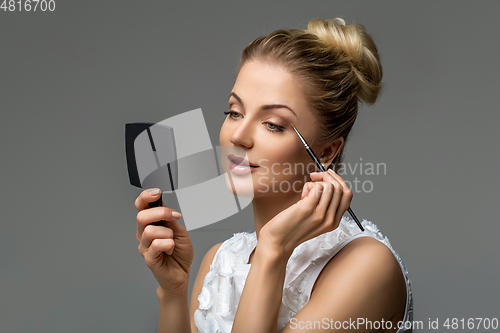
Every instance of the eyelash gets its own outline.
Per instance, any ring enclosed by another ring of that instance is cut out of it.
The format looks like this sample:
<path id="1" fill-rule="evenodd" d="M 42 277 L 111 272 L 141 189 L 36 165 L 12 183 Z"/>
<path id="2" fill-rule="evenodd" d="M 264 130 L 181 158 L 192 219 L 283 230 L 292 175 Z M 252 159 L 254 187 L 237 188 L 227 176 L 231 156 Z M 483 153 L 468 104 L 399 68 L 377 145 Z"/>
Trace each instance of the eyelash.
<path id="1" fill-rule="evenodd" d="M 271 132 L 274 133 L 282 132 L 284 131 L 284 127 L 278 125 L 270 122 L 266 122 L 267 125 L 271 125 L 275 127 L 274 129 L 269 128 L 269 126 L 266 126 L 266 129 Z M 233 117 L 235 113 L 236 114 L 240 115 L 237 112 L 229 110 L 230 111 L 224 111 L 224 113 L 227 117 L 229 115 L 232 120 L 235 120 L 236 118 L 237 117 Z"/>

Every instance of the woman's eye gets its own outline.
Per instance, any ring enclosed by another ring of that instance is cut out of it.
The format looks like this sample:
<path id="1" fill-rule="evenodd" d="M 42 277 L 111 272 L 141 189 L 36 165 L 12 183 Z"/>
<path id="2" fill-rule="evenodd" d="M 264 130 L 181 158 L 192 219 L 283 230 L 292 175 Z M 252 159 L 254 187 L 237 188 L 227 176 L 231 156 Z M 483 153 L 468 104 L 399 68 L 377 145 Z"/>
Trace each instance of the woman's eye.
<path id="1" fill-rule="evenodd" d="M 228 114 L 230 117 L 230 118 L 235 119 L 240 117 L 240 114 L 237 112 L 229 110 L 230 111 L 224 111 L 224 113 L 227 117 Z"/>
<path id="2" fill-rule="evenodd" d="M 274 132 L 282 132 L 284 129 L 284 127 L 280 126 L 270 122 L 266 122 L 266 127 L 269 131 Z"/>
<path id="3" fill-rule="evenodd" d="M 264 124 L 267 130 L 268 130 L 271 132 L 280 132 L 284 131 L 284 127 L 278 125 L 271 122 L 264 122 Z M 230 111 L 224 111 L 224 113 L 227 117 L 228 115 L 230 119 L 235 120 L 243 117 L 242 116 L 239 112 L 228 110 Z"/>

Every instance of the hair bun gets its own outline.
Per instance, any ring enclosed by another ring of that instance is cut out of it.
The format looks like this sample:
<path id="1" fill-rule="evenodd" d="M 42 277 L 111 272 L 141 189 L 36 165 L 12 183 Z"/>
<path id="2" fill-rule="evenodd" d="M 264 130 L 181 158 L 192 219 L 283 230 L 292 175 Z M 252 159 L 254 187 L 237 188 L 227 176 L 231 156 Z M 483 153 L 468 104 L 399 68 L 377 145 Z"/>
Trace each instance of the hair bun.
<path id="1" fill-rule="evenodd" d="M 313 33 L 322 41 L 326 48 L 335 53 L 340 57 L 344 57 L 346 62 L 351 66 L 351 71 L 354 75 L 356 79 L 358 88 L 356 94 L 360 100 L 370 104 L 375 102 L 381 88 L 382 69 L 378 52 L 375 44 L 363 25 L 359 24 L 346 25 L 345 21 L 341 18 L 335 18 L 331 20 L 316 19 L 309 22 L 307 32 Z"/>

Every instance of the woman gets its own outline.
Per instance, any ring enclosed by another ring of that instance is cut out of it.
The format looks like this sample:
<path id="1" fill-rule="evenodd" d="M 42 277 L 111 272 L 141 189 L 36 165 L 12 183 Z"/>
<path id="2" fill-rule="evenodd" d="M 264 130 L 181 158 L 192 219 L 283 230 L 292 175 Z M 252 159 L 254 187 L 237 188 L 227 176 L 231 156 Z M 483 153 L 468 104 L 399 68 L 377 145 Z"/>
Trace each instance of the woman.
<path id="1" fill-rule="evenodd" d="M 243 50 L 238 76 L 229 98 L 229 110 L 220 132 L 220 145 L 244 150 L 245 160 L 234 156 L 223 162 L 230 167 L 231 177 L 237 181 L 242 173 L 252 175 L 255 233 L 239 233 L 209 249 L 201 264 L 188 304 L 189 277 L 193 259 L 193 248 L 186 229 L 176 222 L 181 214 L 166 207 L 148 208 L 148 203 L 157 200 L 160 190 L 143 191 L 136 201 L 139 249 L 159 283 L 157 293 L 160 303 L 160 318 L 158 332 L 326 332 L 352 329 L 361 332 L 404 332 L 412 329 L 399 328 L 401 321 L 412 320 L 412 305 L 410 285 L 404 264 L 372 222 L 364 221 L 365 232 L 361 233 L 352 220 L 343 217 L 351 202 L 352 193 L 342 178 L 332 170 L 338 170 L 346 140 L 356 118 L 358 101 L 374 103 L 378 95 L 382 73 L 376 46 L 362 25 L 346 25 L 342 19 L 327 21 L 319 19 L 310 22 L 307 29 L 280 30 L 258 38 Z M 308 173 L 308 168 L 294 168 L 292 173 L 289 165 L 310 165 L 311 160 L 292 128 L 292 123 L 296 126 L 323 164 L 334 167 L 326 172 Z M 150 223 L 165 220 L 165 226 L 155 226 Z M 285 183 L 296 186 L 270 186 Z"/>

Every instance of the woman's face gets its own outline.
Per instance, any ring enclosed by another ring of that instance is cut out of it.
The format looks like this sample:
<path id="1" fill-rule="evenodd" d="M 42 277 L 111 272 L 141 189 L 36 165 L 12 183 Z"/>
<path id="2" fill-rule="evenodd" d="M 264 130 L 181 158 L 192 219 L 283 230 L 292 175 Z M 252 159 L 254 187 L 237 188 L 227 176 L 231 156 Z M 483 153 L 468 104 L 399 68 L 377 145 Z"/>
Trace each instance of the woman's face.
<path id="1" fill-rule="evenodd" d="M 319 149 L 313 145 L 317 127 L 317 120 L 309 109 L 305 97 L 297 79 L 281 67 L 272 65 L 253 59 L 242 66 L 230 95 L 229 102 L 229 110 L 220 132 L 220 146 L 228 146 L 230 152 L 221 155 L 224 171 L 229 172 L 234 183 L 241 180 L 250 176 L 253 187 L 253 197 L 259 197 L 287 193 L 293 196 L 301 192 L 304 182 L 310 181 L 308 174 L 316 170 L 312 161 L 291 125 L 293 124 L 313 149 Z M 241 157 L 247 160 L 241 161 Z"/>

